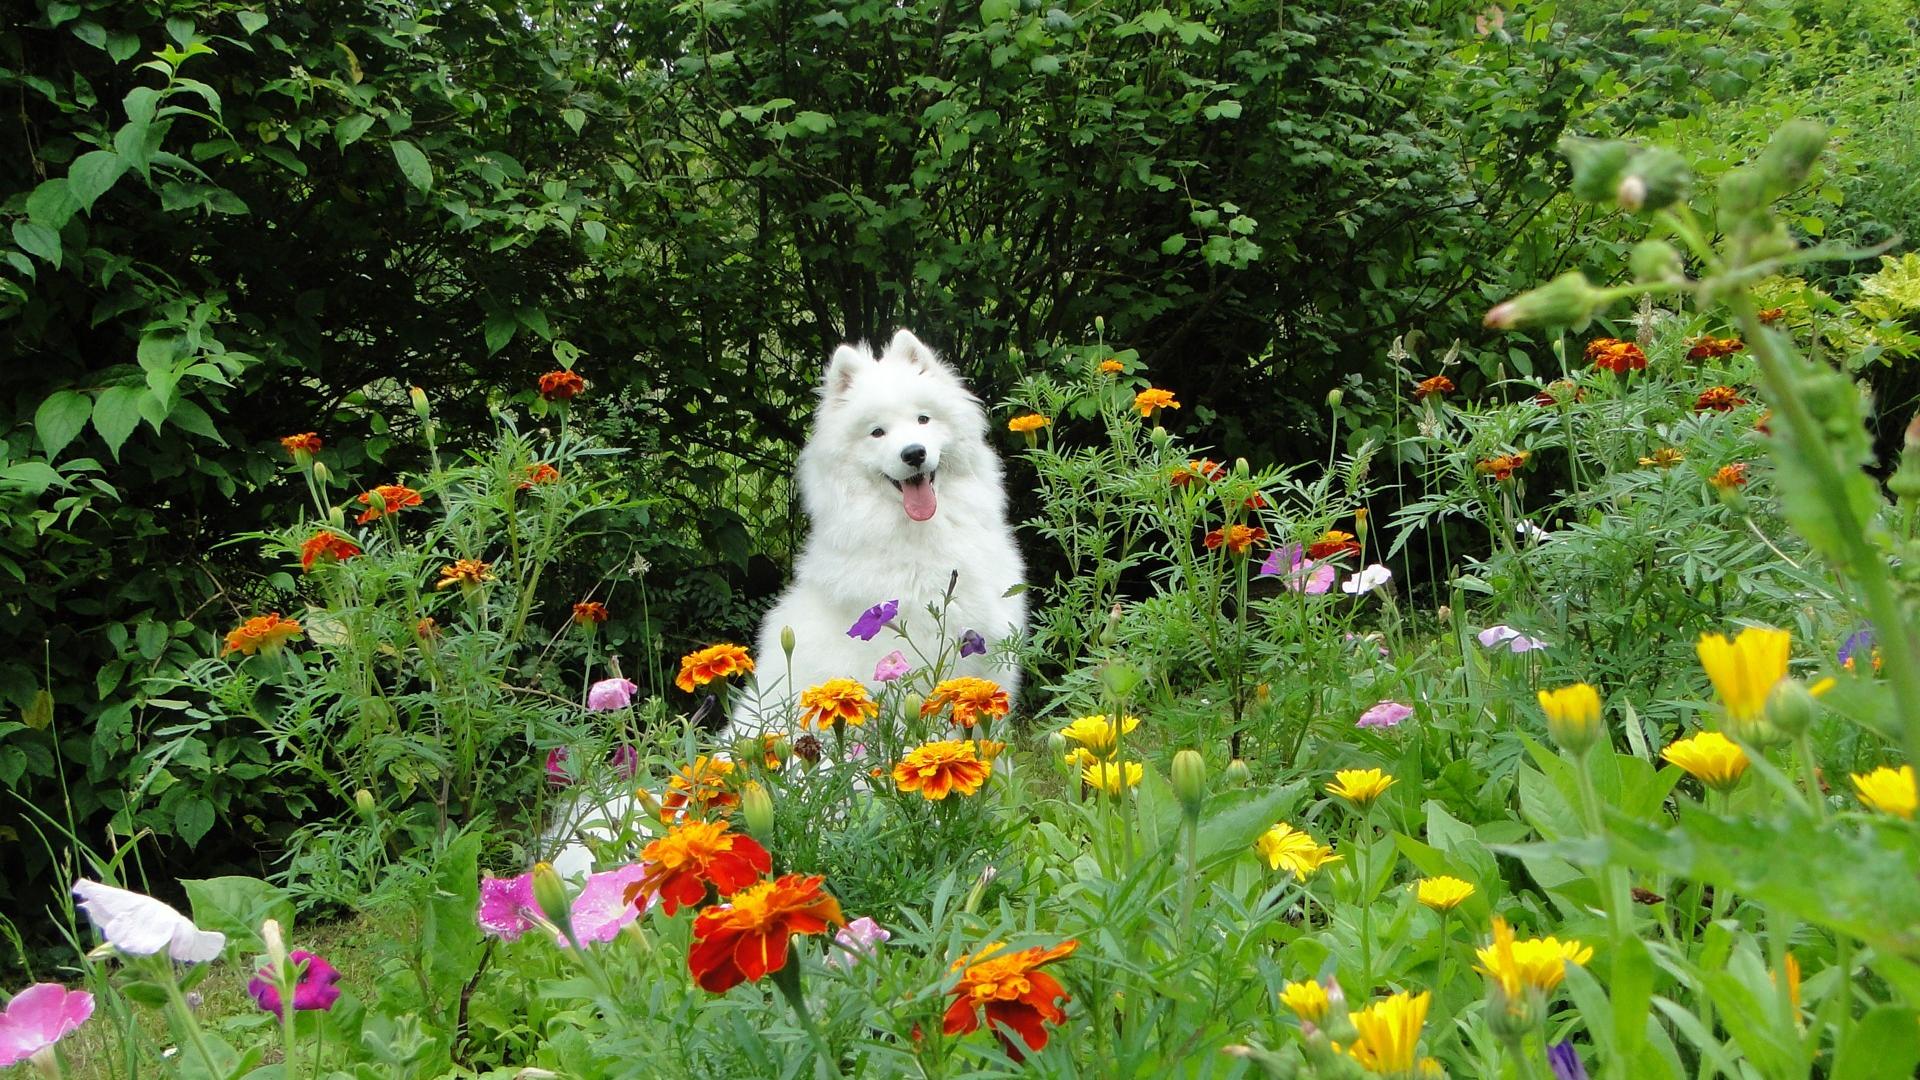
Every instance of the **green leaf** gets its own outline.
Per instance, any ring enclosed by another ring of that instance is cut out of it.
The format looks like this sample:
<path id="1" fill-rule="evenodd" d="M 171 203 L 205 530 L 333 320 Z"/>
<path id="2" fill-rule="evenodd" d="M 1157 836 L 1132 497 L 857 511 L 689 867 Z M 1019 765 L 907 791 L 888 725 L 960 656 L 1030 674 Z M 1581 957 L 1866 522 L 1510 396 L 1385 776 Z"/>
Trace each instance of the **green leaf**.
<path id="1" fill-rule="evenodd" d="M 446 847 L 429 879 L 430 889 L 418 943 L 429 996 L 440 1001 L 454 1001 L 475 969 L 483 945 L 474 916 L 478 901 L 480 834 L 468 833 Z"/>
<path id="2" fill-rule="evenodd" d="M 23 250 L 52 264 L 56 269 L 60 267 L 62 251 L 58 233 L 44 225 L 29 221 L 16 221 L 12 228 L 12 235 L 15 241 Z"/>
<path id="3" fill-rule="evenodd" d="M 126 386 L 114 386 L 103 391 L 93 403 L 92 422 L 96 430 L 106 442 L 114 459 L 118 462 L 120 450 L 140 421 L 139 403 L 145 395 L 141 390 Z"/>
<path id="4" fill-rule="evenodd" d="M 216 817 L 213 805 L 204 798 L 190 797 L 180 801 L 175 808 L 174 821 L 175 832 L 192 847 L 197 847 L 198 843 L 211 829 Z"/>
<path id="5" fill-rule="evenodd" d="M 46 730 L 51 726 L 55 702 L 50 692 L 43 687 L 36 691 L 30 704 L 22 710 L 21 722 L 28 728 L 34 730 Z"/>
<path id="6" fill-rule="evenodd" d="M 65 226 L 80 206 L 71 193 L 68 180 L 62 176 L 41 182 L 27 198 L 26 209 L 30 220 L 57 232 Z"/>
<path id="7" fill-rule="evenodd" d="M 415 145 L 407 140 L 396 139 L 391 142 L 392 152 L 405 178 L 416 188 L 422 192 L 428 192 L 433 184 L 433 171 L 427 156 Z"/>
<path id="8" fill-rule="evenodd" d="M 77 158 L 69 168 L 68 175 L 71 194 L 80 207 L 89 212 L 97 200 L 108 191 L 127 169 L 127 163 L 116 151 L 96 150 Z"/>
<path id="9" fill-rule="evenodd" d="M 563 109 L 561 115 L 563 120 L 577 136 L 581 132 L 587 117 L 583 110 L 576 108 Z"/>
<path id="10" fill-rule="evenodd" d="M 0 468 L 0 485 L 16 488 L 36 498 L 50 487 L 70 487 L 68 483 L 58 472 L 45 462 L 37 461 L 23 461 Z"/>
<path id="11" fill-rule="evenodd" d="M 60 390 L 48 397 L 35 412 L 34 423 L 43 451 L 49 461 L 57 459 L 59 455 L 83 430 L 93 410 L 93 403 L 87 396 L 70 390 Z"/>
<path id="12" fill-rule="evenodd" d="M 497 353 L 511 341 L 519 328 L 519 322 L 511 313 L 501 312 L 493 312 L 488 315 L 483 328 L 483 332 L 489 355 Z"/>
<path id="13" fill-rule="evenodd" d="M 1887 1005 L 1872 1009 L 1850 1029 L 1846 1042 L 1838 1047 L 1830 1080 L 1873 1080 L 1877 1078 L 1913 1076 L 1920 1061 L 1920 1036 L 1916 1036 L 1916 1024 L 1920 1019 L 1913 1008 Z M 1851 994 L 1851 986 L 1843 986 L 1841 992 Z"/>
<path id="14" fill-rule="evenodd" d="M 372 115 L 361 113 L 347 117 L 335 125 L 333 132 L 337 146 L 343 149 L 360 139 L 376 120 Z"/>
<path id="15" fill-rule="evenodd" d="M 245 34 L 250 36 L 266 26 L 269 21 L 268 17 L 265 13 L 250 11 L 241 11 L 236 13 L 236 18 Z"/>
<path id="16" fill-rule="evenodd" d="M 224 438 L 220 435 L 209 414 L 200 405 L 189 399 L 183 398 L 175 402 L 167 418 L 175 427 L 226 445 Z"/>
<path id="17" fill-rule="evenodd" d="M 284 930 L 291 930 L 294 918 L 294 909 L 289 894 L 266 881 L 240 876 L 226 876 L 210 879 L 188 880 L 181 882 L 187 894 L 195 923 L 202 929 L 228 934 L 230 946 L 238 946 L 241 952 L 260 951 L 265 947 L 257 931 L 268 917 L 278 920 Z"/>

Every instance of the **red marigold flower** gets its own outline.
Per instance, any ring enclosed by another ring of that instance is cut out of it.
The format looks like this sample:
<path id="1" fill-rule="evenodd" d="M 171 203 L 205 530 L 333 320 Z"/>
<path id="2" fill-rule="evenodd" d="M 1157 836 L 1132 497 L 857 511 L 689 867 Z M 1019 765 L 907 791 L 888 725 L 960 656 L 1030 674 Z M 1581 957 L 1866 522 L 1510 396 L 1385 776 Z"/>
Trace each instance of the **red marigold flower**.
<path id="1" fill-rule="evenodd" d="M 1722 466 L 1710 479 L 1711 484 L 1725 493 L 1744 486 L 1748 483 L 1748 464 L 1743 462 Z"/>
<path id="2" fill-rule="evenodd" d="M 846 922 L 837 900 L 822 890 L 823 877 L 788 874 L 772 881 L 762 882 L 734 894 L 726 905 L 707 908 L 694 920 L 694 944 L 688 954 L 688 968 L 701 988 L 720 994 L 743 981 L 757 981 L 787 965 L 791 936 L 823 934 L 832 926 L 844 926 Z"/>
<path id="3" fill-rule="evenodd" d="M 993 771 L 990 761 L 979 760 L 977 742 L 962 739 L 931 742 L 907 752 L 892 770 L 892 778 L 902 792 L 918 791 L 926 801 L 941 801 L 953 790 L 965 795 L 974 795 Z"/>
<path id="4" fill-rule="evenodd" d="M 1007 692 L 990 680 L 973 677 L 959 677 L 946 680 L 938 684 L 922 706 L 921 716 L 929 717 L 951 708 L 951 722 L 959 727 L 970 728 L 983 716 L 990 718 L 1007 715 L 1011 707 Z"/>
<path id="5" fill-rule="evenodd" d="M 358 523 L 365 524 L 384 515 L 396 513 L 406 508 L 422 505 L 422 498 L 418 492 L 403 485 L 378 485 L 373 491 L 361 494 L 357 500 L 368 508 L 356 518 Z"/>
<path id="6" fill-rule="evenodd" d="M 1210 550 L 1216 550 L 1224 545 L 1234 555 L 1243 555 L 1252 544 L 1265 542 L 1267 534 L 1263 528 L 1235 524 L 1210 531 L 1203 540 L 1204 546 Z"/>
<path id="7" fill-rule="evenodd" d="M 863 684 L 851 678 L 837 678 L 807 689 L 801 694 L 800 704 L 802 711 L 799 721 L 801 727 L 812 726 L 823 730 L 834 727 L 837 722 L 860 727 L 866 719 L 878 715 L 879 706 L 870 699 Z"/>
<path id="8" fill-rule="evenodd" d="M 250 618 L 227 634 L 223 653 L 239 652 L 249 656 L 262 652 L 271 653 L 279 650 L 288 641 L 302 636 L 303 630 L 299 622 L 292 619 L 283 619 L 277 611 L 267 615 Z"/>
<path id="9" fill-rule="evenodd" d="M 304 572 L 310 572 L 317 561 L 327 559 L 342 561 L 363 554 L 361 547 L 353 541 L 329 530 L 321 530 L 303 543 L 301 551 L 301 564 Z"/>
<path id="10" fill-rule="evenodd" d="M 629 904 L 643 904 L 657 896 L 666 915 L 672 916 L 680 907 L 695 908 L 705 901 L 709 884 L 721 897 L 730 896 L 751 885 L 771 870 L 770 854 L 751 837 L 732 833 L 727 822 L 691 820 L 679 825 L 644 848 L 641 856 L 646 869 L 640 879 L 627 887 L 624 897 Z"/>
<path id="11" fill-rule="evenodd" d="M 1306 554 L 1307 558 L 1318 561 L 1344 554 L 1359 554 L 1362 549 L 1354 534 L 1338 530 L 1327 530 L 1320 539 L 1307 547 Z"/>
<path id="12" fill-rule="evenodd" d="M 596 601 L 583 601 L 574 603 L 572 610 L 572 620 L 576 625 L 591 626 L 605 623 L 609 617 L 609 612 L 605 605 Z"/>
<path id="13" fill-rule="evenodd" d="M 943 1031 L 948 1035 L 965 1035 L 980 1028 L 982 1011 L 989 1027 L 1001 1040 L 1009 1056 L 1021 1061 L 1023 1053 L 1011 1038 L 1016 1034 L 1029 1050 L 1039 1051 L 1049 1039 L 1045 1023 L 1059 1024 L 1066 1016 L 1059 1003 L 1072 1000 L 1055 978 L 1038 968 L 1074 953 L 1078 941 L 1069 940 L 1048 948 L 1030 948 L 1002 954 L 1003 943 L 994 943 L 954 961 L 949 970 L 963 972 L 951 992 L 955 997 L 943 1017 Z"/>
<path id="14" fill-rule="evenodd" d="M 1450 378 L 1443 375 L 1437 375 L 1422 380 L 1417 384 L 1413 392 L 1414 400 L 1423 400 L 1428 397 L 1437 395 L 1444 396 L 1455 392 L 1456 387 Z"/>
<path id="15" fill-rule="evenodd" d="M 1687 359 L 1691 361 L 1724 357 L 1744 350 L 1744 342 L 1737 337 L 1717 338 L 1710 335 L 1704 335 L 1694 341 L 1686 355 Z"/>
<path id="16" fill-rule="evenodd" d="M 1498 481 L 1506 481 L 1511 480 L 1515 472 L 1524 466 L 1530 457 L 1530 452 L 1522 451 L 1513 454 L 1499 455 L 1476 463 L 1475 468 L 1476 472 L 1491 476 Z"/>
<path id="17" fill-rule="evenodd" d="M 538 485 L 548 484 L 557 482 L 561 479 L 561 475 L 555 467 L 547 463 L 541 463 L 526 467 L 525 477 L 518 485 L 518 490 L 527 491 Z"/>
<path id="18" fill-rule="evenodd" d="M 754 671 L 754 662 L 744 647 L 732 644 L 718 644 L 683 656 L 680 670 L 676 678 L 676 685 L 684 692 L 692 693 L 695 688 L 735 674 L 747 674 Z"/>
<path id="19" fill-rule="evenodd" d="M 1762 310 L 1758 313 L 1758 320 L 1764 325 L 1772 325 L 1782 320 L 1786 313 L 1784 307 L 1775 307 Z"/>
<path id="20" fill-rule="evenodd" d="M 1725 412 L 1748 402 L 1738 394 L 1734 388 L 1726 386 L 1715 386 L 1702 391 L 1696 401 L 1694 408 L 1696 412 L 1713 411 Z"/>
<path id="21" fill-rule="evenodd" d="M 585 388 L 585 383 L 581 376 L 569 370 L 556 370 L 540 376 L 538 382 L 539 394 L 548 401 L 568 400 L 583 392 Z"/>
<path id="22" fill-rule="evenodd" d="M 1599 338 L 1587 344 L 1584 355 L 1595 367 L 1621 374 L 1645 369 L 1648 362 L 1643 352 L 1636 343 L 1613 338 Z"/>
<path id="23" fill-rule="evenodd" d="M 322 438 L 313 431 L 281 437 L 280 444 L 297 460 L 304 455 L 310 456 L 321 451 L 325 445 Z"/>
<path id="24" fill-rule="evenodd" d="M 1243 501 L 1244 508 L 1251 510 L 1266 509 L 1270 506 L 1263 493 L 1257 491 Z"/>
<path id="25" fill-rule="evenodd" d="M 1169 481 L 1174 487 L 1184 487 L 1195 480 L 1218 481 L 1226 476 L 1226 468 L 1210 459 L 1189 460 L 1186 466 L 1175 469 Z"/>

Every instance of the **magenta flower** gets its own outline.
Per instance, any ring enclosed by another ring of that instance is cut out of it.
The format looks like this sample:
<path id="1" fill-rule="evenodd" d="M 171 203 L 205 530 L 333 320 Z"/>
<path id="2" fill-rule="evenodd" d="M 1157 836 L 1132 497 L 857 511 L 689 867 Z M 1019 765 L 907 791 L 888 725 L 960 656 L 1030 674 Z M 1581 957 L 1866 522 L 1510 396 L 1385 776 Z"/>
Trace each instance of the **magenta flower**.
<path id="1" fill-rule="evenodd" d="M 625 926 L 638 918 L 643 909 L 625 900 L 626 887 L 642 878 L 646 871 L 646 863 L 637 863 L 614 870 L 592 874 L 573 902 L 570 912 L 573 931 L 583 944 L 600 943 L 612 940 Z M 563 935 L 559 942 L 564 948 L 567 944 Z"/>
<path id="2" fill-rule="evenodd" d="M 866 610 L 853 624 L 847 632 L 847 636 L 870 642 L 890 620 L 897 615 L 900 602 L 896 599 L 877 604 Z"/>
<path id="3" fill-rule="evenodd" d="M 611 678 L 596 682 L 588 689 L 587 706 L 592 711 L 610 711 L 627 708 L 631 702 L 638 689 L 637 685 L 625 678 Z"/>
<path id="4" fill-rule="evenodd" d="M 293 991 L 293 1010 L 298 1011 L 324 1011 L 330 1009 L 341 995 L 340 989 L 335 985 L 341 977 L 340 972 L 319 955 L 303 950 L 295 950 L 288 956 L 298 972 Z M 260 973 L 256 973 L 246 987 L 260 1009 L 278 1016 L 282 1014 L 282 1001 L 278 987 Z"/>
<path id="5" fill-rule="evenodd" d="M 1304 592 L 1310 595 L 1322 595 L 1330 590 L 1337 576 L 1334 566 L 1325 560 L 1317 561 L 1306 558 L 1300 544 L 1290 544 L 1274 550 L 1262 564 L 1257 576 L 1283 576 L 1286 587 L 1295 592 Z"/>
<path id="6" fill-rule="evenodd" d="M 895 650 L 880 660 L 876 666 L 874 680 L 880 682 L 890 682 L 905 676 L 910 670 L 910 665 L 901 651 Z"/>
<path id="7" fill-rule="evenodd" d="M 1546 648 L 1548 644 L 1542 640 L 1531 637 L 1505 624 L 1488 627 L 1479 633 L 1476 638 L 1483 647 L 1492 648 L 1504 645 L 1513 653 L 1518 654 Z"/>
<path id="8" fill-rule="evenodd" d="M 973 655 L 984 655 L 987 651 L 987 645 L 983 637 L 975 630 L 969 629 L 964 631 L 960 639 L 959 657 L 964 658 Z"/>
<path id="9" fill-rule="evenodd" d="M 879 945 L 889 940 L 892 934 L 872 919 L 864 916 L 849 923 L 838 932 L 835 940 L 840 949 L 830 950 L 825 962 L 830 966 L 850 970 L 862 959 L 872 955 Z"/>
<path id="10" fill-rule="evenodd" d="M 566 747 L 554 747 L 548 754 L 545 761 L 545 772 L 549 783 L 561 787 L 569 786 L 573 779 L 567 767 L 569 753 Z"/>
<path id="11" fill-rule="evenodd" d="M 614 752 L 611 759 L 611 766 L 624 780 L 631 780 L 637 774 L 638 757 L 636 749 L 629 745 L 623 745 Z"/>
<path id="12" fill-rule="evenodd" d="M 534 925 L 531 917 L 539 912 L 533 895 L 531 873 L 525 873 L 512 878 L 483 877 L 480 886 L 480 902 L 476 920 L 483 931 L 503 941 L 515 942 Z"/>
<path id="13" fill-rule="evenodd" d="M 29 987 L 13 997 L 0 1016 L 0 1069 L 29 1059 L 47 1050 L 90 1018 L 94 1010 L 94 999 L 90 993 L 70 990 L 55 983 L 40 983 Z"/>
<path id="14" fill-rule="evenodd" d="M 1398 726 L 1402 721 L 1413 715 L 1414 711 L 1412 707 L 1388 700 L 1380 702 L 1363 712 L 1356 723 L 1357 728 L 1390 728 Z"/>

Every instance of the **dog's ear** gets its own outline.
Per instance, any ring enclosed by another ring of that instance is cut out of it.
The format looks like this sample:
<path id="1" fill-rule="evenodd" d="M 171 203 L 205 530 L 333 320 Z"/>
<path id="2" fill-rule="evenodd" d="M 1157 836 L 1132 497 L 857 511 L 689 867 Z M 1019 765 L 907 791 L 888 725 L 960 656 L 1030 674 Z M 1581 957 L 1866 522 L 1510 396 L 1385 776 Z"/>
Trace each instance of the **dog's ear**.
<path id="1" fill-rule="evenodd" d="M 941 361 L 935 352 L 907 329 L 899 329 L 891 340 L 885 354 L 885 360 L 904 362 L 916 370 L 925 373 L 952 374 L 951 369 Z"/>
<path id="2" fill-rule="evenodd" d="M 860 368 L 874 364 L 875 359 L 864 345 L 857 347 L 843 343 L 835 351 L 827 367 L 823 391 L 829 397 L 845 395 L 849 389 Z"/>

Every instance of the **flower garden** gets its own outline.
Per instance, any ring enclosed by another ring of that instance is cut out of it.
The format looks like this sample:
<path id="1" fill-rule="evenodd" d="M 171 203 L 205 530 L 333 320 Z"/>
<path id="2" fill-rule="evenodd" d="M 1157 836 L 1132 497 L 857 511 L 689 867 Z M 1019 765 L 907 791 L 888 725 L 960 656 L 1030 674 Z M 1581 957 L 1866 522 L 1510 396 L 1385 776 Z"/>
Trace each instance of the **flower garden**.
<path id="1" fill-rule="evenodd" d="M 773 731 L 729 743 L 714 736 L 739 686 L 778 675 L 784 661 L 711 634 L 673 663 L 608 642 L 609 620 L 655 596 L 645 560 L 556 608 L 541 588 L 640 498 L 595 469 L 614 450 L 572 413 L 597 391 L 591 363 L 570 355 L 526 386 L 486 440 L 451 450 L 432 394 L 409 393 L 419 470 L 340 469 L 326 429 L 285 435 L 270 462 L 306 500 L 274 527 L 237 537 L 286 579 L 156 693 L 176 720 L 145 733 L 151 771 L 129 800 L 156 799 L 238 727 L 260 734 L 259 770 L 299 781 L 270 876 L 206 876 L 144 856 L 139 836 L 79 834 L 46 808 L 29 816 L 65 849 L 57 955 L 5 990 L 0 1070 L 83 1078 L 1147 1077 L 1884 1080 L 1920 1067 L 1920 418 L 1883 460 L 1845 342 L 1870 315 L 1813 299 L 1795 269 L 1864 253 L 1794 238 L 1773 209 L 1816 170 L 1828 133 L 1790 121 L 1746 162 L 1696 182 L 1693 163 L 1659 146 L 1570 140 L 1573 194 L 1647 225 L 1614 285 L 1573 270 L 1486 310 L 1489 332 L 1514 332 L 1516 370 L 1470 380 L 1450 355 L 1370 393 L 1397 419 L 1391 440 L 1339 437 L 1355 406 L 1341 390 L 1311 407 L 1330 434 L 1323 458 L 1265 463 L 1182 435 L 1206 406 L 1119 342 L 1064 345 L 992 407 L 1012 483 L 1036 492 L 1020 544 L 1046 553 L 1026 637 L 1004 650 L 1028 675 L 1020 695 L 952 667 L 990 646 L 946 613 L 882 595 L 845 633 L 895 645 L 876 668 L 793 690 Z"/>

